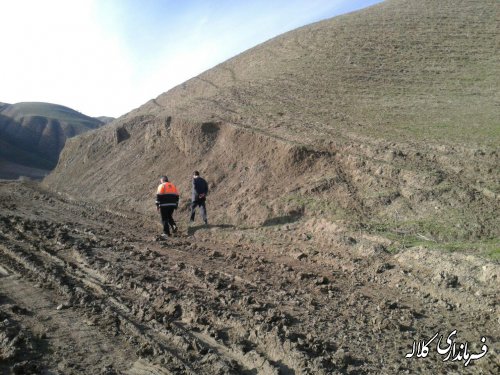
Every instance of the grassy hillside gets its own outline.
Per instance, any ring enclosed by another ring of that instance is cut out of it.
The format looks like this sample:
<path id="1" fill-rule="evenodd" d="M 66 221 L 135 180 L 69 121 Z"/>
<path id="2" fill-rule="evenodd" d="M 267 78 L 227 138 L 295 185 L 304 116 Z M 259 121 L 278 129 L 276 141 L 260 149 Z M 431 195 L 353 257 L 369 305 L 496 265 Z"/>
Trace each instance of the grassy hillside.
<path id="1" fill-rule="evenodd" d="M 151 201 L 158 175 L 166 173 L 179 184 L 185 197 L 189 196 L 191 170 L 198 169 L 211 181 L 211 216 L 221 222 L 249 225 L 285 222 L 307 217 L 319 217 L 390 238 L 397 247 L 424 243 L 449 245 L 451 249 L 491 251 L 491 242 L 498 238 L 499 170 L 498 150 L 499 138 L 498 76 L 497 71 L 495 1 L 442 1 L 390 0 L 367 9 L 307 26 L 282 35 L 237 56 L 159 96 L 114 122 L 111 126 L 69 142 L 55 171 L 45 182 L 57 189 L 70 191 L 85 188 L 89 198 L 154 214 Z M 127 184 L 126 192 L 114 189 L 115 184 Z"/>
<path id="2" fill-rule="evenodd" d="M 5 161 L 34 168 L 49 170 L 55 166 L 66 139 L 90 130 L 95 129 L 103 125 L 101 121 L 84 115 L 67 107 L 46 103 L 28 102 L 10 105 L 3 102 L 0 106 L 0 132 L 2 148 L 0 152 L 0 158 Z"/>
<path id="3" fill-rule="evenodd" d="M 392 0 L 362 11 L 321 22 L 287 33 L 242 54 L 160 96 L 132 114 L 149 113 L 194 118 L 205 121 L 212 115 L 217 119 L 258 129 L 302 142 L 315 142 L 331 132 L 351 132 L 371 137 L 405 140 L 413 139 L 440 144 L 496 145 L 500 139 L 497 104 L 499 80 L 495 39 L 496 32 L 495 1 L 434 1 Z M 308 137 L 304 139 L 304 127 L 308 128 Z"/>
<path id="4" fill-rule="evenodd" d="M 33 117 L 41 117 L 56 120 L 65 125 L 71 125 L 73 131 L 77 134 L 90 129 L 94 129 L 99 127 L 103 124 L 100 120 L 85 115 L 70 108 L 55 104 L 39 102 L 23 102 L 11 105 L 10 105 L 2 110 L 2 114 L 18 122 L 22 122 L 23 119 Z"/>
<path id="5" fill-rule="evenodd" d="M 14 146 L 10 143 L 0 139 L 0 160 L 16 160 L 20 165 L 30 166 L 48 171 L 53 167 L 53 163 L 49 160 L 45 159 L 34 153 L 30 151 Z"/>

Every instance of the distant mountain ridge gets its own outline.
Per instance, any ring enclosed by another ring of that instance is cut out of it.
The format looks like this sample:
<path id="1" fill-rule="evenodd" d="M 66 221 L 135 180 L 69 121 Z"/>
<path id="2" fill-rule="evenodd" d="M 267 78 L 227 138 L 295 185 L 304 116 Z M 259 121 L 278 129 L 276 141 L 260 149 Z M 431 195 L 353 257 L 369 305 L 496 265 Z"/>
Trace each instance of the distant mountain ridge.
<path id="1" fill-rule="evenodd" d="M 57 163 L 60 153 L 67 139 L 90 130 L 96 129 L 107 123 L 99 119 L 87 116 L 70 108 L 61 105 L 39 102 L 22 102 L 15 104 L 0 103 L 0 177 L 7 178 L 16 178 L 15 170 L 20 168 L 12 166 L 20 165 L 28 168 L 24 172 L 30 168 L 37 170 L 33 177 L 39 177 L 43 170 L 48 171 L 54 168 Z"/>
<path id="2" fill-rule="evenodd" d="M 113 121 L 116 118 L 105 116 L 100 116 L 95 118 L 97 119 L 105 124 L 107 124 Z"/>

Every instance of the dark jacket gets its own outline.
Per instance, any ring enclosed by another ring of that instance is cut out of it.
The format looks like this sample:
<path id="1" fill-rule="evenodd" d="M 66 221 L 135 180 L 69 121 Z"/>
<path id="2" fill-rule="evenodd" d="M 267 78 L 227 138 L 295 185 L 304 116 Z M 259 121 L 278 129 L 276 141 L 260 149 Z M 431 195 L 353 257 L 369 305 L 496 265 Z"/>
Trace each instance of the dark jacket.
<path id="1" fill-rule="evenodd" d="M 200 177 L 196 177 L 198 178 L 193 178 L 192 189 L 192 201 L 203 200 L 204 200 L 206 196 L 208 193 L 208 185 L 206 181 L 202 178 Z"/>

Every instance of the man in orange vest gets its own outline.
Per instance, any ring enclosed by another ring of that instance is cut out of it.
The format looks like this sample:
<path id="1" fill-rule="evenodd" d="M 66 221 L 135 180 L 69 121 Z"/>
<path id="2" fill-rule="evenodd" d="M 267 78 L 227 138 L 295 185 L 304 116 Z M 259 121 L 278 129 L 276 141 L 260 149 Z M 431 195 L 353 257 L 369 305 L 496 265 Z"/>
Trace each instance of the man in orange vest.
<path id="1" fill-rule="evenodd" d="M 177 209 L 179 200 L 179 194 L 177 189 L 175 185 L 168 181 L 168 176 L 162 176 L 160 180 L 160 184 L 157 189 L 156 202 L 157 209 L 161 214 L 161 219 L 163 226 L 163 232 L 162 237 L 166 238 L 166 237 L 170 236 L 169 224 L 172 228 L 173 233 L 176 233 L 178 228 L 172 216 L 174 210 Z"/>

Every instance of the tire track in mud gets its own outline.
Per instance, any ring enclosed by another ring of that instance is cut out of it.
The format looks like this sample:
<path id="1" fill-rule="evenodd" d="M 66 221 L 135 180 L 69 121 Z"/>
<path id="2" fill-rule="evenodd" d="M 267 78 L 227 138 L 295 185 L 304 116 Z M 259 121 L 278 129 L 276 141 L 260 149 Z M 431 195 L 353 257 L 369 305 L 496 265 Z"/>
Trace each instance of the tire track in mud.
<path id="1" fill-rule="evenodd" d="M 120 328 L 127 327 L 129 331 L 142 339 L 146 344 L 143 353 L 156 355 L 162 351 L 156 349 L 154 343 L 161 343 L 162 340 L 146 335 L 144 326 L 138 327 L 128 315 L 137 313 L 139 320 L 144 320 L 147 309 L 139 304 L 119 302 L 124 300 L 124 293 L 117 297 L 117 293 L 108 285 L 103 285 L 103 281 L 107 280 L 108 276 L 82 262 L 86 255 L 85 253 L 73 258 L 81 263 L 72 263 L 40 246 L 36 250 L 26 251 L 15 239 L 10 238 L 13 250 L 4 247 L 0 247 L 4 256 L 9 257 L 18 267 L 23 274 L 29 273 L 38 275 L 38 279 L 50 284 L 55 287 L 69 300 L 68 305 L 74 305 L 76 299 L 80 299 L 79 305 L 89 305 L 85 300 L 91 300 L 101 299 L 102 304 L 98 309 L 90 302 L 94 312 L 99 312 L 103 310 L 110 310 L 112 316 L 117 316 L 120 321 Z M 232 348 L 227 348 L 222 344 L 217 343 L 213 337 L 218 338 L 219 332 L 213 330 L 192 335 L 188 330 L 177 324 L 168 326 L 171 332 L 166 332 L 153 317 L 149 323 L 153 332 L 159 332 L 168 339 L 168 345 L 172 346 L 172 342 L 177 344 L 182 349 L 189 350 L 194 342 L 194 346 L 202 348 L 202 352 L 211 352 L 211 360 L 214 361 L 214 353 L 222 352 L 229 355 L 232 362 L 240 360 L 247 367 L 256 368 L 265 373 L 275 373 L 277 360 L 272 361 L 268 360 L 254 349 L 250 353 Z M 201 288 L 214 292 L 223 286 L 219 283 L 224 283 L 224 279 L 216 273 L 204 272 L 197 268 L 189 267 L 189 273 L 179 278 L 198 285 L 189 285 L 193 289 Z M 134 293 L 150 298 L 151 282 L 158 280 L 150 273 L 147 277 L 143 277 L 141 287 L 134 286 Z M 132 251 L 133 257 L 141 261 L 157 257 L 148 249 L 145 256 L 142 252 Z M 71 249 L 71 253 L 77 252 L 79 247 L 85 249 L 85 245 L 78 243 L 77 247 Z M 221 310 L 217 311 L 218 305 L 214 305 L 212 314 L 217 315 Z M 182 271 L 185 267 L 180 262 L 174 265 Z M 149 263 L 149 272 L 157 267 Z M 16 234 L 26 241 L 25 235 Z M 280 364 L 279 368 L 287 368 L 284 364 Z M 227 271 L 223 277 L 228 279 Z M 189 296 L 195 300 L 203 299 Z M 140 269 L 140 265 L 136 265 L 135 269 Z M 207 276 L 200 279 L 200 274 Z M 51 269 L 51 273 L 47 273 L 47 269 Z M 186 276 L 192 273 L 194 277 Z M 166 319 L 164 315 L 163 324 Z M 185 367 L 183 371 L 189 370 Z M 224 299 L 224 296 L 218 297 Z M 133 299 L 132 295 L 129 300 Z M 108 263 L 103 268 L 107 267 Z"/>
<path id="2" fill-rule="evenodd" d="M 64 308 L 57 309 L 58 301 L 50 291 L 35 286 L 18 275 L 14 274 L 1 280 L 0 294 L 9 299 L 9 304 L 0 305 L 0 312 L 4 306 L 12 310 L 12 305 L 23 312 L 19 330 L 30 331 L 33 338 L 29 344 L 34 353 L 23 361 L 22 352 L 0 365 L 0 373 L 9 373 L 4 366 L 10 364 L 15 373 L 42 373 L 42 370 L 49 368 L 71 374 L 85 372 L 88 365 L 90 367 L 96 363 L 126 363 L 129 357 L 134 355 L 134 351 L 117 344 L 118 339 L 110 336 L 104 331 L 97 329 L 86 322 L 85 317 L 79 310 Z M 21 318 L 19 314 L 12 314 L 9 320 Z M 21 347 L 23 351 L 27 349 Z"/>
<path id="3" fill-rule="evenodd" d="M 221 272 L 203 271 L 197 267 L 189 266 L 187 269 L 188 273 L 184 275 L 173 275 L 177 278 L 186 280 L 189 279 L 189 275 L 192 273 L 195 277 L 191 277 L 190 282 L 193 284 L 202 284 L 195 287 L 191 285 L 189 286 L 194 289 L 201 288 L 205 290 L 209 290 L 213 293 L 217 294 L 217 289 L 224 288 L 229 285 L 223 285 L 232 282 L 230 289 L 234 289 L 235 285 L 240 281 L 245 280 L 240 276 L 236 277 L 226 272 Z M 78 280 L 82 280 L 86 287 L 91 287 L 96 291 L 95 296 L 105 295 L 112 301 L 111 293 L 108 291 L 103 293 L 102 281 L 106 279 L 106 276 L 101 276 L 97 278 L 100 280 L 98 289 L 95 287 L 96 283 L 96 271 L 93 271 L 91 275 L 83 278 L 82 275 L 76 275 Z M 266 352 L 266 343 L 254 343 L 251 355 L 246 355 L 246 358 L 251 357 L 256 358 L 252 360 L 246 359 L 243 362 L 254 364 L 257 362 L 262 362 L 263 356 L 255 351 L 259 346 L 263 347 L 262 353 Z M 42 248 L 38 250 L 49 260 L 54 262 L 53 268 L 58 267 L 59 270 L 66 263 L 63 259 L 51 254 Z M 149 258 L 154 258 L 153 254 L 150 250 L 146 250 L 146 255 L 135 251 L 134 254 L 138 260 L 143 261 Z M 254 306 L 252 311 L 266 310 L 267 307 L 265 303 L 261 304 L 255 301 L 252 301 Z M 249 285 L 251 289 L 244 290 L 246 291 L 242 293 L 246 296 L 254 293 L 254 282 L 247 281 L 243 283 Z M 34 272 L 38 272 L 37 268 L 30 263 L 28 265 L 25 260 L 23 263 L 23 256 L 19 256 L 17 260 L 26 265 Z M 71 265 L 71 273 L 75 274 L 77 269 L 81 270 L 83 267 L 87 268 L 86 273 L 89 274 L 87 266 L 76 267 L 75 264 L 67 263 Z M 214 336 L 218 335 L 217 331 L 213 331 L 206 335 L 205 336 L 205 345 L 212 340 L 210 335 Z M 206 250 L 201 247 L 201 254 L 202 258 L 199 259 L 199 265 L 203 264 L 206 260 L 206 255 L 202 253 Z M 276 355 L 268 362 L 280 363 L 281 357 Z M 144 291 L 150 288 L 139 287 L 135 289 L 141 294 L 148 293 Z M 214 316 L 218 314 L 220 310 L 216 310 L 227 306 L 219 306 L 214 306 L 215 313 L 210 314 Z M 183 270 L 187 267 L 182 263 L 177 263 L 174 265 L 180 269 L 178 270 Z M 238 357 L 245 357 L 246 352 L 239 351 L 232 350 L 236 352 Z M 180 257 L 185 256 L 186 251 L 180 250 L 176 250 Z M 223 305 L 227 304 L 226 298 L 223 294 L 217 297 L 224 301 Z M 247 297 L 244 301 L 244 307 L 253 299 Z M 222 321 L 219 320 L 218 325 L 227 326 L 228 322 Z M 297 357 L 303 362 L 303 355 L 299 353 L 294 356 Z M 287 368 L 287 366 L 283 364 L 279 364 L 278 367 L 282 368 Z M 59 282 L 60 285 L 67 285 L 69 281 L 63 282 Z M 243 256 L 242 258 L 247 260 L 253 258 L 248 256 Z M 251 315 L 244 318 L 252 321 L 252 317 Z M 232 252 L 229 258 L 235 258 L 234 252 Z M 203 339 L 203 335 L 199 334 L 196 336 L 200 339 Z M 244 346 L 246 348 L 251 343 L 247 341 Z M 271 320 L 278 319 L 276 316 L 271 316 Z M 162 251 L 166 251 L 160 247 L 157 251 L 161 252 Z M 153 264 L 149 264 L 152 270 L 155 268 Z M 76 247 L 82 247 L 81 243 L 78 243 Z M 270 293 L 268 284 L 266 292 Z M 282 352 L 286 352 L 283 348 L 279 348 Z M 142 280 L 142 285 L 148 284 Z M 85 256 L 80 255 L 80 260 Z M 252 322 L 249 326 L 255 326 Z M 151 275 L 147 277 L 151 280 Z M 171 247 L 168 251 L 172 252 Z M 75 249 L 71 250 L 74 254 Z M 286 319 L 285 314 L 282 318 Z M 138 265 L 136 269 L 141 268 Z M 205 303 L 202 297 L 202 303 Z M 244 350 L 248 352 L 250 350 L 246 349 Z M 267 366 L 270 368 L 273 366 L 269 365 Z M 73 256 L 76 260 L 78 257 Z M 100 259 L 96 255 L 95 258 Z M 101 262 L 93 262 L 97 264 Z M 196 296 L 193 300 L 197 300 Z M 255 337 L 254 341 L 258 341 Z M 119 282 L 122 280 L 115 280 Z M 11 252 L 10 255 L 14 255 Z M 173 270 L 175 274 L 176 270 Z M 77 289 L 81 291 L 81 288 Z M 212 316 L 212 320 L 215 320 Z M 90 280 L 94 279 L 94 281 Z"/>
<path id="4" fill-rule="evenodd" d="M 253 339 L 249 340 L 247 336 L 253 336 L 249 332 L 255 325 L 255 314 L 261 311 L 270 313 L 268 317 L 261 317 L 270 321 L 276 322 L 288 319 L 286 315 L 277 311 L 271 311 L 276 305 L 266 300 L 275 300 L 278 294 L 270 291 L 267 284 L 260 288 L 257 283 L 245 279 L 231 270 L 219 271 L 225 267 L 215 261 L 230 259 L 234 261 L 237 257 L 233 251 L 226 258 L 219 252 L 201 247 L 190 252 L 190 261 L 197 265 L 181 266 L 187 273 L 179 276 L 184 280 L 188 279 L 190 274 L 195 276 L 194 282 L 201 283 L 204 290 L 209 292 L 213 295 L 212 299 L 222 301 L 219 305 L 214 307 L 214 313 L 210 317 L 210 327 L 226 327 L 223 329 L 215 330 L 209 330 L 208 334 L 196 333 L 197 337 L 211 343 L 231 357 L 240 359 L 248 366 L 255 367 L 267 374 L 275 365 L 284 373 L 291 371 L 285 363 L 289 362 L 293 363 L 295 358 L 303 359 L 303 354 L 289 349 L 287 350 L 281 345 L 276 349 L 276 353 L 271 352 L 266 341 L 254 334 Z M 236 348 L 230 343 L 226 344 L 229 330 L 238 336 L 240 342 Z M 266 293 L 271 296 L 265 300 L 259 297 L 259 301 L 248 296 Z M 214 341 L 218 339 L 223 341 L 224 345 Z M 198 259 L 194 259 L 198 253 L 202 256 Z M 226 311 L 220 318 L 220 311 Z M 252 322 L 246 325 L 242 322 Z M 202 269 L 207 266 L 208 271 Z M 264 332 L 269 331 L 269 326 Z"/>
<path id="5" fill-rule="evenodd" d="M 190 364 L 192 358 L 183 358 L 182 352 L 185 333 L 179 330 L 166 331 L 153 322 L 144 324 L 141 317 L 137 318 L 133 316 L 133 311 L 136 306 L 130 301 L 123 303 L 118 300 L 127 300 L 122 296 L 117 296 L 110 286 L 106 286 L 94 278 L 96 271 L 92 272 L 91 277 L 81 268 L 74 264 L 69 265 L 62 259 L 39 248 L 39 255 L 34 255 L 33 251 L 28 254 L 20 245 L 13 243 L 13 251 L 4 246 L 0 246 L 4 261 L 8 257 L 8 263 L 22 274 L 26 274 L 47 284 L 56 289 L 67 301 L 65 307 L 83 307 L 87 316 L 91 321 L 91 325 L 96 324 L 103 328 L 114 331 L 113 335 L 124 334 L 131 335 L 133 343 L 140 346 L 137 354 L 141 356 L 164 355 L 164 362 L 174 364 L 171 368 L 172 373 L 195 373 L 199 371 L 210 372 L 205 366 L 194 366 Z M 104 275 L 99 279 L 105 279 Z"/>

